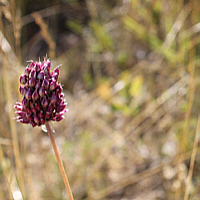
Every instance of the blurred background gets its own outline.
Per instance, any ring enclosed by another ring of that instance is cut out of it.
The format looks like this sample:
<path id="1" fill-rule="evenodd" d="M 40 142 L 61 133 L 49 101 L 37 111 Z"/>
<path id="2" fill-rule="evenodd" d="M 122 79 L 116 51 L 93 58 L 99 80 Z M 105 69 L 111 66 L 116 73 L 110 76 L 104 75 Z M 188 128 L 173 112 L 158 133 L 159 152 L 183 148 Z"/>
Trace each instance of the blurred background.
<path id="1" fill-rule="evenodd" d="M 198 135 L 200 127 L 198 123 L 198 117 L 200 106 L 199 96 L 200 86 L 200 35 L 200 0 L 178 0 L 172 1 L 163 0 L 86 0 L 24 0 L 20 1 L 8 0 L 0 0 L 0 109 L 1 114 L 0 119 L 0 199 L 29 200 L 60 200 L 69 198 L 67 194 L 48 135 L 39 127 L 32 128 L 31 125 L 24 125 L 15 122 L 14 105 L 16 101 L 21 101 L 22 97 L 19 93 L 19 78 L 26 66 L 28 60 L 37 60 L 46 56 L 50 57 L 53 68 L 61 64 L 60 71 L 60 81 L 64 86 L 65 97 L 68 103 L 69 112 L 65 114 L 65 119 L 58 123 L 52 123 L 56 132 L 54 136 L 64 164 L 75 200 L 82 200 L 106 199 L 113 200 L 179 200 L 200 199 L 200 168 L 200 150 L 198 146 Z"/>

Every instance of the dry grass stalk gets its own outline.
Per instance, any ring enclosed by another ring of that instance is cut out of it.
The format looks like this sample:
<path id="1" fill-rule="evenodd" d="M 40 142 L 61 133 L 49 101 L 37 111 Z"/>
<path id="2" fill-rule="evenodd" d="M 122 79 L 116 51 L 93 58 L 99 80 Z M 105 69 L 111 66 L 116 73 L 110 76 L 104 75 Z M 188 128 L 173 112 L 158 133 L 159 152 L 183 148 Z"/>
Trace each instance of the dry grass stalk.
<path id="1" fill-rule="evenodd" d="M 36 24 L 38 24 L 41 30 L 41 33 L 42 35 L 49 47 L 49 54 L 50 58 L 53 58 L 51 59 L 55 58 L 55 50 L 56 46 L 55 43 L 52 38 L 48 30 L 48 27 L 44 21 L 41 17 L 37 12 L 33 12 L 35 13 L 32 13 L 32 15 L 35 19 Z"/>
<path id="2" fill-rule="evenodd" d="M 6 166 L 4 164 L 5 161 L 4 158 L 3 150 L 1 144 L 0 145 L 0 161 L 3 172 L 4 177 L 6 182 L 6 185 L 8 190 L 8 194 L 9 194 L 11 200 L 14 200 L 13 197 L 9 181 L 8 180 L 8 172 Z"/>
<path id="3" fill-rule="evenodd" d="M 200 131 L 200 117 L 199 115 L 198 120 L 196 131 L 194 140 L 192 153 L 191 158 L 189 171 L 188 176 L 186 182 L 186 188 L 185 193 L 184 200 L 188 200 L 190 187 L 191 183 L 191 181 L 193 173 L 195 158 L 197 152 L 198 140 L 198 135 Z"/>
<path id="4" fill-rule="evenodd" d="M 9 112 L 9 119 L 11 131 L 12 138 L 13 148 L 14 153 L 16 162 L 16 167 L 17 175 L 19 186 L 20 189 L 23 197 L 24 200 L 25 198 L 25 190 L 23 173 L 23 169 L 21 160 L 19 151 L 18 136 L 17 134 L 15 120 L 13 120 L 14 113 L 13 109 L 10 109 Z M 7 63 L 7 59 L 5 55 L 4 58 L 3 72 L 4 76 L 4 85 L 7 102 L 8 105 L 12 105 L 11 90 L 10 82 L 8 80 Z"/>

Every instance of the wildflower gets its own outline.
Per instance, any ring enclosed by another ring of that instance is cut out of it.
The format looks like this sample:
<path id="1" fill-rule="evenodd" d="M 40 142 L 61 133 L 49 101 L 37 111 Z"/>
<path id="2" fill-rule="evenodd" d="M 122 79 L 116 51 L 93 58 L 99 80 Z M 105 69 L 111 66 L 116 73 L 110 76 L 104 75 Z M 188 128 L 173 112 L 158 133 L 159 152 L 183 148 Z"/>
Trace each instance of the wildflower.
<path id="1" fill-rule="evenodd" d="M 51 73 L 50 69 L 51 67 L 51 63 L 49 59 L 44 59 L 43 63 L 39 62 L 30 61 L 29 65 L 25 69 L 24 74 L 21 75 L 20 80 L 20 89 L 19 87 L 20 94 L 24 96 L 21 103 L 17 102 L 15 106 L 16 112 L 14 113 L 18 114 L 17 121 L 28 124 L 30 123 L 33 127 L 42 125 L 51 120 L 56 121 L 61 121 L 64 117 L 63 115 L 66 111 L 66 105 L 63 93 L 62 92 L 63 89 L 61 84 L 58 81 L 59 69 L 57 66 Z"/>

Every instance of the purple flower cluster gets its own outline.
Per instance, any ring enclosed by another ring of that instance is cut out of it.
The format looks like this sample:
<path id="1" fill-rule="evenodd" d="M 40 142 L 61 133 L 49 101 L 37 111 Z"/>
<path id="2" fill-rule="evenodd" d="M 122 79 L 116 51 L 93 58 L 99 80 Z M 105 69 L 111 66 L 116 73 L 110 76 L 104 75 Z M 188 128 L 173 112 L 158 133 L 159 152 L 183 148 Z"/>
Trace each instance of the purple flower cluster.
<path id="1" fill-rule="evenodd" d="M 15 106 L 16 110 L 15 114 L 18 114 L 17 121 L 28 124 L 29 122 L 34 128 L 37 124 L 39 126 L 45 124 L 45 122 L 50 120 L 57 121 L 61 121 L 64 117 L 63 115 L 66 111 L 66 105 L 62 91 L 63 90 L 62 86 L 58 81 L 59 72 L 59 68 L 57 66 L 51 73 L 50 69 L 51 67 L 51 63 L 48 59 L 44 59 L 43 63 L 39 62 L 41 61 L 37 62 L 30 61 L 29 65 L 25 68 L 25 72 L 21 75 L 20 80 L 21 85 L 19 90 L 23 97 L 22 103 L 17 102 Z"/>

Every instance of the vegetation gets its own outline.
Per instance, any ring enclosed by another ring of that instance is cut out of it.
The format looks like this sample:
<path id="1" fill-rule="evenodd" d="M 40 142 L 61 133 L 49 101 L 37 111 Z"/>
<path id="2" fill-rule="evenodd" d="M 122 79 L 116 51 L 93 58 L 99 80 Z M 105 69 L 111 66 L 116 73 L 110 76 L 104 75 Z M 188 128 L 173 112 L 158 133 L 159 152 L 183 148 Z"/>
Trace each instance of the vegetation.
<path id="1" fill-rule="evenodd" d="M 21 101 L 22 97 L 19 92 L 19 78 L 26 66 L 28 60 L 37 60 L 46 56 L 50 57 L 53 68 L 61 64 L 60 71 L 60 81 L 64 86 L 64 91 L 69 110 L 62 121 L 52 123 L 55 130 L 54 136 L 67 174 L 75 200 L 108 199 L 113 200 L 132 199 L 136 200 L 145 199 L 179 200 L 200 199 L 199 184 L 199 156 L 198 137 L 200 129 L 200 124 L 198 117 L 200 108 L 199 97 L 200 84 L 199 80 L 200 50 L 200 2 L 196 0 L 186 1 L 178 0 L 174 1 L 122 0 L 87 0 L 25 1 L 1 0 L 0 5 L 1 16 L 0 25 L 0 106 L 1 115 L 0 124 L 0 199 L 31 200 L 60 200 L 68 197 L 48 135 L 39 127 L 34 127 L 17 123 L 15 119 L 14 108 L 15 102 Z"/>

